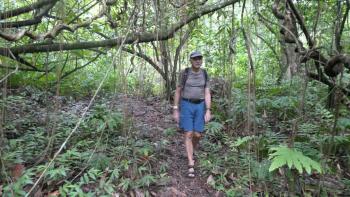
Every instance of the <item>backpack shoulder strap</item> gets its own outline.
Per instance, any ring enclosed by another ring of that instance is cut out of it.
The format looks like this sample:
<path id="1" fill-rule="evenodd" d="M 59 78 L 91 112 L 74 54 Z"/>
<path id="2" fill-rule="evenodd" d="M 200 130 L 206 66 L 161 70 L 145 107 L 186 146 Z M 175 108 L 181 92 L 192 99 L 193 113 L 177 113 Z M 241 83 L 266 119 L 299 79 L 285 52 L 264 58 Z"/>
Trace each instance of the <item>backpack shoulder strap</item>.
<path id="1" fill-rule="evenodd" d="M 183 73 L 182 80 L 182 88 L 184 89 L 186 82 L 188 77 L 189 71 L 190 68 L 189 67 L 185 68 L 185 69 Z"/>
<path id="2" fill-rule="evenodd" d="M 205 78 L 205 83 L 204 87 L 206 87 L 207 86 L 208 74 L 206 70 L 205 69 L 201 69 L 203 70 L 204 80 Z"/>

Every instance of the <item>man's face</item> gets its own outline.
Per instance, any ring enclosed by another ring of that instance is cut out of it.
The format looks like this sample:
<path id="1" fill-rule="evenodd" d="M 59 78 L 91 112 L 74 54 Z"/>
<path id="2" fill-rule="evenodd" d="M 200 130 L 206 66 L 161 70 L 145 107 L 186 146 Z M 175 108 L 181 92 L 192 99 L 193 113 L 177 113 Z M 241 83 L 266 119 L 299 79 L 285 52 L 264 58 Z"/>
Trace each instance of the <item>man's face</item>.
<path id="1" fill-rule="evenodd" d="M 192 67 L 196 68 L 200 68 L 200 67 L 202 64 L 202 59 L 204 59 L 200 56 L 192 58 L 190 58 L 190 62 L 191 60 Z"/>

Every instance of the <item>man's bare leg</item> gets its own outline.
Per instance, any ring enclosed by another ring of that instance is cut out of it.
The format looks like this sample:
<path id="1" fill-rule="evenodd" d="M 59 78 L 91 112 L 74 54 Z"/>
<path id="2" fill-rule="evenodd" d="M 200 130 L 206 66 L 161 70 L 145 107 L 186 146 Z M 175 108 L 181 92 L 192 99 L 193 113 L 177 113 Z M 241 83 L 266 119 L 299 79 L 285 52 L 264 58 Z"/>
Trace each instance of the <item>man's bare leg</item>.
<path id="1" fill-rule="evenodd" d="M 187 155 L 188 160 L 188 164 L 189 166 L 193 166 L 194 165 L 193 154 L 193 142 L 192 144 L 193 136 L 193 132 L 186 132 L 185 135 L 185 144 Z"/>
<path id="2" fill-rule="evenodd" d="M 201 137 L 201 134 L 198 132 L 194 132 L 193 134 L 192 141 L 193 147 L 193 151 L 199 150 L 198 149 L 198 144 Z"/>

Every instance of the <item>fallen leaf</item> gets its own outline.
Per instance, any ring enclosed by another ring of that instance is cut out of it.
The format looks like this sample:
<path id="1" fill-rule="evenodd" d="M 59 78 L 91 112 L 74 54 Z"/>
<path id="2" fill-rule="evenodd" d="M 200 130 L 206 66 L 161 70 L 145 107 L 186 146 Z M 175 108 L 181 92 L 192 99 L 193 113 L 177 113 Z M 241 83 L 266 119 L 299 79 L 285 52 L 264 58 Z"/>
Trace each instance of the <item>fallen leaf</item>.
<path id="1" fill-rule="evenodd" d="M 231 173 L 229 177 L 232 181 L 235 181 L 237 179 L 235 178 L 233 173 Z"/>
<path id="2" fill-rule="evenodd" d="M 34 197 L 42 197 L 43 195 L 41 188 L 40 188 L 34 193 Z"/>
<path id="3" fill-rule="evenodd" d="M 135 191 L 136 197 L 144 197 L 145 196 L 143 192 L 138 189 L 133 190 Z"/>
<path id="4" fill-rule="evenodd" d="M 181 192 L 175 188 L 173 187 L 171 187 L 171 190 L 174 195 L 175 193 L 175 196 L 180 197 L 186 197 L 186 194 L 182 192 Z"/>
<path id="5" fill-rule="evenodd" d="M 214 169 L 210 172 L 213 173 L 215 175 L 219 175 L 220 173 L 219 169 Z"/>
<path id="6" fill-rule="evenodd" d="M 215 194 L 215 197 L 224 197 L 225 196 L 223 192 L 219 191 L 218 190 Z"/>
<path id="7" fill-rule="evenodd" d="M 114 192 L 113 197 L 120 197 L 120 193 L 115 193 Z"/>
<path id="8" fill-rule="evenodd" d="M 207 184 L 213 186 L 215 185 L 215 181 L 212 175 L 210 175 L 207 180 Z"/>
<path id="9" fill-rule="evenodd" d="M 283 176 L 284 176 L 284 172 L 282 168 L 279 168 L 278 170 L 280 175 Z"/>
<path id="10" fill-rule="evenodd" d="M 49 196 L 47 197 L 55 197 L 60 195 L 58 194 L 60 194 L 58 190 L 55 190 L 57 191 L 51 192 L 47 195 Z"/>
<path id="11" fill-rule="evenodd" d="M 336 165 L 338 170 L 341 171 L 342 171 L 341 167 L 339 163 L 336 164 L 338 165 Z"/>
<path id="12" fill-rule="evenodd" d="M 21 177 L 22 174 L 25 169 L 25 166 L 22 164 L 16 164 L 12 167 L 11 172 L 11 176 L 12 176 L 14 180 L 16 180 L 20 177 Z"/>
<path id="13" fill-rule="evenodd" d="M 152 196 L 157 196 L 157 193 L 153 191 L 150 192 Z"/>

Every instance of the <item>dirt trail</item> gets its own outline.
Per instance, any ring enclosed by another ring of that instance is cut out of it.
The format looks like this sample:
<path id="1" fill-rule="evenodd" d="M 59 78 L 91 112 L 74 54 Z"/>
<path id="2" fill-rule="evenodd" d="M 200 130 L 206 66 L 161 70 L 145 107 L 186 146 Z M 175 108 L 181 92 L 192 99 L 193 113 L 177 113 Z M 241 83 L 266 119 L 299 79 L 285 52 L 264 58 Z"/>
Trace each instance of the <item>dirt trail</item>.
<path id="1" fill-rule="evenodd" d="M 200 175 L 198 167 L 196 165 L 196 178 L 191 178 L 187 177 L 187 160 L 185 154 L 185 148 L 183 142 L 183 138 L 182 134 L 178 132 L 173 137 L 168 137 L 163 134 L 165 129 L 170 128 L 176 128 L 176 125 L 172 118 L 171 110 L 168 104 L 162 102 L 158 99 L 154 98 L 146 100 L 136 99 L 138 98 L 127 97 L 129 98 L 122 98 L 124 105 L 132 115 L 134 124 L 138 131 L 142 133 L 145 137 L 151 139 L 154 143 L 161 141 L 162 139 L 166 139 L 170 142 L 167 148 L 169 154 L 166 160 L 169 166 L 168 173 L 170 180 L 168 184 L 158 192 L 157 196 L 181 196 L 196 197 L 217 196 L 215 191 L 209 188 L 206 183 L 207 178 Z"/>
<path id="2" fill-rule="evenodd" d="M 196 173 L 196 178 L 190 178 L 186 175 L 188 170 L 187 161 L 183 139 L 183 134 L 175 131 L 177 126 L 176 125 L 172 118 L 172 111 L 171 106 L 167 102 L 155 97 L 146 99 L 143 99 L 132 96 L 121 95 L 117 95 L 102 101 L 114 110 L 122 111 L 127 117 L 132 119 L 133 128 L 135 128 L 135 133 L 139 138 L 151 140 L 155 144 L 162 144 L 161 142 L 167 141 L 166 145 L 161 148 L 162 154 L 156 154 L 158 157 L 158 163 L 167 163 L 167 175 L 170 179 L 165 183 L 159 184 L 151 188 L 150 190 L 156 192 L 155 196 L 167 197 L 170 196 L 193 197 L 220 196 L 217 192 L 210 188 L 206 183 L 207 177 L 200 175 L 198 165 L 195 165 Z M 79 118 L 88 105 L 89 100 L 80 100 L 80 101 L 68 103 L 59 103 L 63 105 L 59 112 L 60 113 L 75 114 Z M 37 108 L 35 111 L 40 112 L 37 118 L 39 124 L 45 123 L 46 119 L 45 120 L 46 109 L 40 106 L 37 102 L 33 102 Z M 173 133 L 170 135 L 165 135 L 165 129 L 173 129 Z M 23 113 L 22 117 L 26 117 Z M 27 116 L 32 115 L 28 113 Z M 12 114 L 14 119 L 16 117 Z"/>

